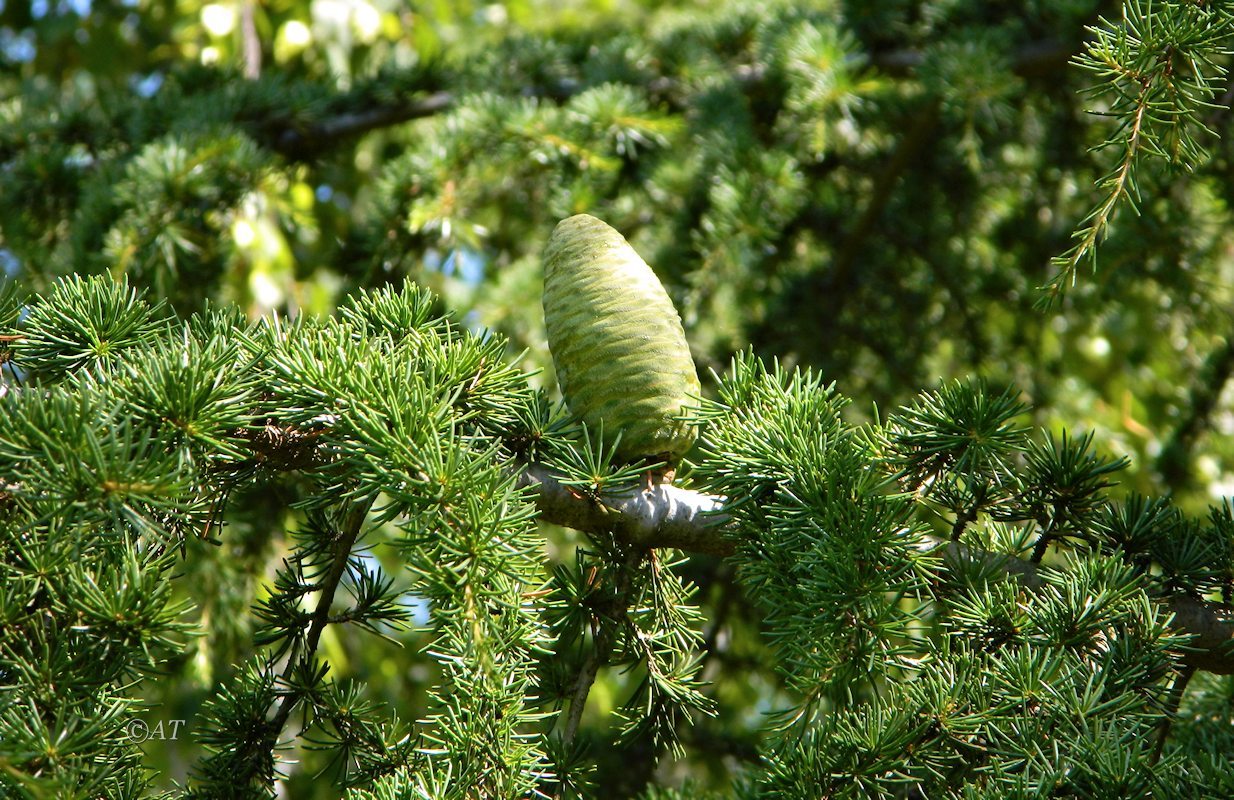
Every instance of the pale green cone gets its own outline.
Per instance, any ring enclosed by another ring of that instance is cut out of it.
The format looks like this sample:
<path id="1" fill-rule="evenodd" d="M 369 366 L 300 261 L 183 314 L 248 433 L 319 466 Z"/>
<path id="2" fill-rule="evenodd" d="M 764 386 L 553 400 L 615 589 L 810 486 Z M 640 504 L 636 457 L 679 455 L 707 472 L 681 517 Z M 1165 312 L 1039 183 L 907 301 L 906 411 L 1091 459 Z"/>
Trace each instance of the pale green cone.
<path id="1" fill-rule="evenodd" d="M 700 386 L 679 315 L 654 272 L 617 231 L 597 218 L 582 213 L 559 222 L 544 251 L 544 283 L 543 302 L 548 341 L 561 390 L 570 411 L 593 429 L 602 428 L 609 443 L 621 432 L 618 458 L 630 461 L 655 456 L 675 462 L 692 446 L 696 434 L 693 426 L 679 419 L 699 395 Z"/>

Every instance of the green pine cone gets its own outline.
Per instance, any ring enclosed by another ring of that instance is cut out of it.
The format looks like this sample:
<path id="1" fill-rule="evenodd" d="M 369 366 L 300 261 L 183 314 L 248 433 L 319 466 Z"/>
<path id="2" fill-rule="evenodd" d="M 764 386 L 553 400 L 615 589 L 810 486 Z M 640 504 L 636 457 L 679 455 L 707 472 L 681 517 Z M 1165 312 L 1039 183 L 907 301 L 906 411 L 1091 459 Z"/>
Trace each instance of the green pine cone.
<path id="1" fill-rule="evenodd" d="M 617 457 L 630 461 L 653 456 L 675 462 L 692 446 L 696 435 L 694 426 L 680 417 L 701 393 L 696 371 L 677 310 L 653 271 L 618 232 L 597 218 L 582 213 L 559 222 L 545 247 L 543 303 L 548 342 L 562 392 L 570 411 L 592 428 L 602 427 L 609 444 L 621 433 Z"/>

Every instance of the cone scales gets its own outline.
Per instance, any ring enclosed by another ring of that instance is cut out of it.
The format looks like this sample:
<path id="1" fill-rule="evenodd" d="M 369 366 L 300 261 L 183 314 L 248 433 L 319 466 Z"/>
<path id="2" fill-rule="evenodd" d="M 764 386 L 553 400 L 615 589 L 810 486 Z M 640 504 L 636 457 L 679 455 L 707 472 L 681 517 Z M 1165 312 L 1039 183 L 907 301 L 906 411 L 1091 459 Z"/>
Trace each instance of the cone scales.
<path id="1" fill-rule="evenodd" d="M 583 214 L 564 219 L 556 226 L 545 249 L 543 303 L 548 342 L 561 390 L 570 411 L 593 429 L 602 428 L 609 444 L 622 432 L 617 457 L 630 461 L 652 456 L 675 462 L 693 445 L 695 428 L 681 418 L 701 390 L 678 312 L 654 272 L 617 231 L 597 218 Z"/>

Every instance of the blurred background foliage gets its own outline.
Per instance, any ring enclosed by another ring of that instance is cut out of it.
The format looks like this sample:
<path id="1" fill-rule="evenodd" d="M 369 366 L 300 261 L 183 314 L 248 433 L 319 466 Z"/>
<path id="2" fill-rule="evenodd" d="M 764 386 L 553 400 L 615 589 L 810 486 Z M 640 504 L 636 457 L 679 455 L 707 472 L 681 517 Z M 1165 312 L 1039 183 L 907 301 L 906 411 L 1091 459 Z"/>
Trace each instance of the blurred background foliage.
<path id="1" fill-rule="evenodd" d="M 540 309 L 540 251 L 557 218 L 587 210 L 621 230 L 659 273 L 680 309 L 704 381 L 739 349 L 817 369 L 856 402 L 845 412 L 864 419 L 946 379 L 972 374 L 1021 387 L 1039 425 L 1092 431 L 1107 453 L 1131 457 L 1122 488 L 1173 495 L 1195 512 L 1234 489 L 1234 416 L 1231 412 L 1234 158 L 1229 137 L 1197 134 L 1206 151 L 1181 169 L 1166 159 L 1146 160 L 1137 171 L 1133 199 L 1115 214 L 1095 272 L 1085 263 L 1059 303 L 1039 305 L 1075 230 L 1104 196 L 1096 185 L 1122 157 L 1101 145 L 1113 134 L 1109 98 L 1082 94 L 1095 78 L 1072 64 L 1102 17 L 1118 18 L 1121 3 L 1070 0 L 996 4 L 974 0 L 835 0 L 754 2 L 275 0 L 0 0 L 0 268 L 38 291 L 69 273 L 125 275 L 182 313 L 231 302 L 250 314 L 328 314 L 355 287 L 418 283 L 433 288 L 467 325 L 500 331 L 542 385 L 553 386 Z M 296 487 L 286 483 L 236 496 L 225 545 L 186 558 L 204 631 L 168 679 L 151 719 L 188 718 L 212 684 L 252 647 L 247 610 L 278 561 Z M 704 562 L 694 568 L 711 634 L 728 637 L 726 670 L 709 670 L 722 717 L 695 729 L 711 761 L 658 767 L 707 780 L 754 752 L 725 715 L 759 715 L 774 679 L 759 667 L 756 635 L 734 603 L 725 568 Z M 405 650 L 370 639 L 325 641 L 326 657 L 413 719 L 422 704 L 414 674 L 432 668 L 408 633 Z M 183 775 L 191 740 L 152 742 L 149 761 L 172 778 Z M 654 763 L 617 755 L 601 777 L 636 787 Z M 1215 132 L 1228 129 L 1230 90 L 1199 120 Z M 332 795 L 305 768 L 294 796 Z M 615 675 L 592 696 L 619 702 Z M 570 539 L 554 534 L 555 557 L 569 559 Z"/>

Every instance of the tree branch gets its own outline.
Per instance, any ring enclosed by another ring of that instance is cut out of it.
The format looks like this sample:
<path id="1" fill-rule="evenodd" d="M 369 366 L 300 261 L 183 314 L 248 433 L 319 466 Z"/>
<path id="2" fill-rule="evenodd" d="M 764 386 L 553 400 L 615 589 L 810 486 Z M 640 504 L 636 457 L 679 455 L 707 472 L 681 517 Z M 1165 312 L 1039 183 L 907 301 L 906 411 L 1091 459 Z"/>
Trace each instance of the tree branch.
<path id="1" fill-rule="evenodd" d="M 533 489 L 536 506 L 543 520 L 590 533 L 611 533 L 624 542 L 647 549 L 674 548 L 693 553 L 721 556 L 732 555 L 736 550 L 722 498 L 662 483 L 647 490 L 602 494 L 598 503 L 562 484 L 552 470 L 538 463 L 521 466 L 517 485 Z M 1182 662 L 1213 674 L 1234 674 L 1234 606 L 1180 595 L 1160 599 L 1165 609 L 1174 615 L 1174 627 L 1194 637 Z M 1042 585 L 1038 564 L 1011 556 L 972 549 L 956 542 L 938 543 L 944 563 L 980 559 L 1033 590 Z M 304 437 L 272 437 L 277 441 L 259 440 L 256 448 L 265 467 L 297 469 L 313 463 L 311 434 Z M 290 448 L 293 457 L 281 452 Z"/>
<path id="2" fill-rule="evenodd" d="M 245 0 L 242 6 L 241 19 L 242 50 L 243 58 L 243 76 L 249 80 L 256 80 L 261 76 L 262 50 L 260 36 L 257 30 L 255 18 L 255 8 L 256 0 Z"/>
<path id="3" fill-rule="evenodd" d="M 583 531 L 612 533 L 625 542 L 647 548 L 676 548 L 697 553 L 728 555 L 734 551 L 733 544 L 720 529 L 728 520 L 719 498 L 669 485 L 658 485 L 648 490 L 602 495 L 598 503 L 581 496 L 559 482 L 555 474 L 543 465 L 531 464 L 519 475 L 519 485 L 534 487 L 536 504 L 544 520 Z"/>
<path id="4" fill-rule="evenodd" d="M 402 102 L 396 105 L 380 106 L 366 111 L 346 113 L 324 119 L 316 124 L 304 129 L 289 128 L 278 137 L 276 148 L 284 154 L 300 157 L 316 152 L 340 139 L 357 136 L 381 128 L 437 114 L 450 109 L 457 102 L 454 94 L 444 91 L 438 91 L 412 102 Z"/>
<path id="5" fill-rule="evenodd" d="M 305 129 L 288 129 L 279 136 L 275 144 L 276 149 L 290 156 L 306 156 L 341 139 L 359 135 L 381 128 L 447 111 L 457 103 L 457 97 L 450 92 L 439 91 L 412 102 L 403 102 L 375 107 L 361 112 L 350 112 L 327 118 Z M 1050 75 L 1067 66 L 1073 49 L 1062 41 L 1027 42 L 1012 58 L 1012 71 L 1024 77 L 1040 77 Z M 871 54 L 870 64 L 894 77 L 908 75 L 925 61 L 925 55 L 921 51 L 898 50 Z M 562 103 L 587 87 L 582 82 L 567 78 L 551 86 L 526 89 L 525 94 L 545 97 Z M 768 70 L 761 66 L 740 66 L 734 73 L 733 80 L 750 92 L 757 92 L 768 79 Z M 649 93 L 663 101 L 677 94 L 683 87 L 678 80 L 668 76 L 661 76 L 650 80 Z M 260 46 L 254 55 L 245 39 L 245 75 L 253 78 L 260 67 Z M 684 104 L 669 102 L 671 106 L 684 110 Z M 245 10 L 251 13 L 251 2 L 245 4 Z"/>
<path id="6" fill-rule="evenodd" d="M 1164 715 L 1159 728 L 1151 763 L 1156 764 L 1160 759 L 1173 722 L 1176 717 L 1188 684 L 1193 676 L 1197 668 L 1192 664 L 1186 664 L 1177 675 L 1171 687 L 1164 711 Z"/>
<path id="7" fill-rule="evenodd" d="M 562 740 L 567 747 L 573 743 L 577 735 L 587 699 L 601 667 L 610 665 L 616 630 L 611 625 L 595 624 L 596 620 L 593 616 L 592 647 L 581 666 L 575 681 Z M 616 621 L 627 616 L 631 599 L 630 595 L 633 571 L 646 554 L 643 550 L 631 549 L 620 566 L 616 583 L 615 599 L 616 614 L 612 610 L 601 612 Z"/>
<path id="8" fill-rule="evenodd" d="M 572 744 L 577 734 L 587 698 L 597 676 L 600 665 L 600 657 L 596 651 L 599 647 L 598 642 L 587 655 L 576 678 L 570 700 L 567 720 L 562 737 L 563 742 L 567 745 Z"/>
<path id="9" fill-rule="evenodd" d="M 537 507 L 544 520 L 592 533 L 610 532 L 627 542 L 649 548 L 672 547 L 691 552 L 725 556 L 735 552 L 728 517 L 723 511 L 723 499 L 667 484 L 619 496 L 601 496 L 602 505 L 573 493 L 557 481 L 553 473 L 542 465 L 530 465 L 520 477 L 520 485 L 535 487 Z M 1179 595 L 1159 599 L 1165 610 L 1173 614 L 1175 628 L 1194 637 L 1181 661 L 1190 667 L 1217 674 L 1234 674 L 1234 606 Z M 976 560 L 1033 590 L 1043 586 L 1039 565 L 1013 556 L 974 549 L 955 542 L 930 542 L 931 549 L 937 546 L 945 565 L 956 567 Z"/>
<path id="10" fill-rule="evenodd" d="M 282 677 L 284 683 L 288 682 L 298 667 L 311 662 L 315 656 L 321 636 L 331 619 L 329 613 L 337 590 L 352 554 L 352 549 L 358 537 L 370 507 L 370 503 L 361 503 L 352 508 L 346 515 L 338 532 L 334 550 L 328 570 L 317 585 L 320 595 L 312 616 L 302 652 L 298 653 L 293 650 L 289 655 Z M 294 709 L 303 698 L 294 691 L 288 691 L 271 720 L 268 728 L 276 737 L 280 735 Z"/>
<path id="11" fill-rule="evenodd" d="M 1075 44 L 1059 40 L 1042 40 L 1025 44 L 1011 56 L 1011 68 L 1014 73 L 1025 78 L 1041 78 L 1053 76 L 1067 67 L 1074 52 Z M 887 75 L 900 76 L 910 74 L 925 62 L 927 54 L 918 50 L 895 50 L 871 53 L 869 62 Z"/>

